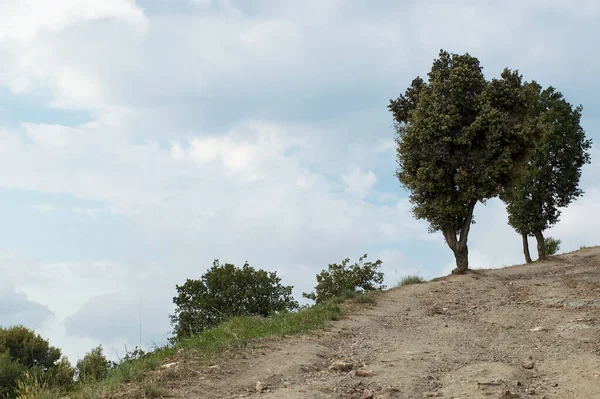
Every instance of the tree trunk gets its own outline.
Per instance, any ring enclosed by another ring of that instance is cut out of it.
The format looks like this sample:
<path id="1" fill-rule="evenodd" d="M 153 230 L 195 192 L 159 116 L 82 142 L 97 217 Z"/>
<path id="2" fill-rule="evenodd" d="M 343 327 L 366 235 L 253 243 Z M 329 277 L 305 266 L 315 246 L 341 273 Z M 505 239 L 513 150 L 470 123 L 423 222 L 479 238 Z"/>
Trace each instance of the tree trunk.
<path id="1" fill-rule="evenodd" d="M 476 201 L 469 203 L 467 215 L 460 230 L 459 236 L 457 237 L 457 232 L 454 226 L 443 228 L 442 232 L 445 238 L 447 244 L 454 253 L 457 267 L 452 272 L 452 274 L 465 274 L 468 270 L 468 248 L 467 244 L 468 236 L 472 222 L 474 208 L 476 204 Z"/>
<path id="2" fill-rule="evenodd" d="M 455 258 L 457 267 L 452 272 L 452 274 L 465 274 L 468 269 L 468 248 L 465 243 L 464 247 L 453 251 Z"/>
<path id="3" fill-rule="evenodd" d="M 530 254 L 528 242 L 528 235 L 526 234 L 522 234 L 523 246 L 523 250 L 526 262 L 527 264 L 532 263 L 532 260 Z"/>
<path id="4" fill-rule="evenodd" d="M 546 254 L 545 247 L 544 238 L 543 234 L 541 230 L 537 230 L 533 232 L 537 241 L 538 261 L 542 261 L 546 260 Z"/>

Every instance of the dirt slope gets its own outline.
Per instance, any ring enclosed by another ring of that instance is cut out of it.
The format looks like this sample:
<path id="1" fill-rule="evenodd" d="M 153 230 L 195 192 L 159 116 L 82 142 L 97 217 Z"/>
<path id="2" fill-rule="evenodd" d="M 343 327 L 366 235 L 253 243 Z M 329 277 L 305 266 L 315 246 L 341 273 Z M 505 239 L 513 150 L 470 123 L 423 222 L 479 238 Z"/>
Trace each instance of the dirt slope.
<path id="1" fill-rule="evenodd" d="M 427 283 L 390 290 L 379 297 L 376 306 L 362 310 L 347 319 L 337 322 L 327 331 L 307 337 L 285 339 L 272 343 L 241 358 L 207 369 L 196 371 L 186 384 L 172 393 L 179 398 L 353 398 L 589 398 L 600 398 L 600 246 L 555 257 L 544 263 L 490 270 L 479 270 L 463 276 L 450 276 Z M 344 359 L 354 372 L 330 370 L 330 364 Z M 265 390 L 257 393 L 257 380 L 267 385 Z"/>

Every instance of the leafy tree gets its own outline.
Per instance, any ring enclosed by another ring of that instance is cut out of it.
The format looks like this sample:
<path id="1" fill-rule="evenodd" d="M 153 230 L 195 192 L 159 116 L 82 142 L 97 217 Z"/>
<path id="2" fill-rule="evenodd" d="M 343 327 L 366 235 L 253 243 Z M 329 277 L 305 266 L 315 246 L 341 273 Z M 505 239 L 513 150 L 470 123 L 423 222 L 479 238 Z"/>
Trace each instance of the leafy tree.
<path id="1" fill-rule="evenodd" d="M 523 237 L 523 249 L 526 261 L 531 262 L 527 238 L 530 234 L 536 237 L 539 260 L 544 260 L 546 256 L 543 231 L 558 223 L 561 213 L 560 208 L 568 205 L 584 192 L 578 187 L 583 165 L 591 161 L 588 151 L 591 147 L 591 140 L 586 139 L 585 133 L 580 124 L 582 106 L 574 108 L 564 99 L 563 95 L 552 87 L 543 90 L 539 84 L 534 82 L 530 84 L 533 97 L 526 117 L 531 124 L 537 125 L 541 133 L 538 141 L 520 175 L 501 197 L 506 202 L 509 224 Z"/>
<path id="2" fill-rule="evenodd" d="M 303 293 L 303 297 L 314 300 L 317 303 L 321 303 L 332 298 L 342 295 L 347 292 L 371 291 L 386 288 L 382 284 L 384 276 L 382 272 L 376 270 L 381 267 L 382 261 L 378 260 L 374 262 L 363 262 L 367 258 L 367 254 L 359 258 L 359 262 L 352 265 L 349 264 L 350 258 L 343 259 L 341 264 L 329 264 L 328 269 L 322 271 L 316 275 L 317 285 L 314 292 L 308 293 Z"/>
<path id="3" fill-rule="evenodd" d="M 29 368 L 37 366 L 45 370 L 51 367 L 58 361 L 61 356 L 61 352 L 58 348 L 50 346 L 48 340 L 43 339 L 40 335 L 35 333 L 34 331 L 23 326 L 19 325 L 6 328 L 0 326 L 0 353 L 6 353 L 15 361 Z"/>
<path id="4" fill-rule="evenodd" d="M 176 306 L 175 314 L 171 316 L 171 321 L 174 326 L 175 341 L 187 336 L 197 334 L 232 316 L 247 315 L 268 316 L 275 313 L 296 309 L 299 305 L 292 297 L 292 287 L 280 285 L 281 279 L 273 272 L 268 272 L 261 269 L 257 270 L 252 267 L 246 262 L 242 268 L 238 268 L 231 264 L 220 265 L 218 260 L 215 260 L 211 269 L 198 280 L 187 279 L 184 285 L 176 287 L 178 294 L 173 300 Z"/>
<path id="5" fill-rule="evenodd" d="M 485 80 L 479 61 L 468 54 L 461 55 L 451 54 L 442 50 L 433 64 L 426 82 L 418 76 L 402 96 L 390 101 L 389 108 L 395 119 L 398 169 L 396 174 L 401 184 L 411 192 L 410 199 L 415 217 L 429 221 L 430 232 L 441 231 L 447 244 L 454 253 L 457 267 L 452 273 L 465 273 L 468 269 L 468 252 L 467 239 L 473 219 L 473 212 L 476 204 L 499 195 L 502 188 L 512 179 L 515 170 L 526 156 L 535 130 L 522 122 L 526 107 L 527 94 L 520 75 L 505 68 L 499 79 Z"/>
<path id="6" fill-rule="evenodd" d="M 99 381 L 104 379 L 107 377 L 111 367 L 111 363 L 105 356 L 101 345 L 99 345 L 86 354 L 83 359 L 79 360 L 76 365 L 78 378 L 80 381 L 91 380 Z"/>
<path id="7" fill-rule="evenodd" d="M 0 353 L 0 398 L 10 398 L 15 396 L 18 381 L 22 378 L 27 368 L 22 364 L 12 359 L 8 353 Z"/>

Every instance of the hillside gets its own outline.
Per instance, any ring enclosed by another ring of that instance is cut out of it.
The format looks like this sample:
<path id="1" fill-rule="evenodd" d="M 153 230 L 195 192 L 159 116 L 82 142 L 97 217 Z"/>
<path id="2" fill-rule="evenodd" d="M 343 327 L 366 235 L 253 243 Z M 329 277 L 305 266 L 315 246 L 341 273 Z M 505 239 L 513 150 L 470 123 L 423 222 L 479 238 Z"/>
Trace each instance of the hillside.
<path id="1" fill-rule="evenodd" d="M 447 276 L 427 283 L 396 288 L 378 295 L 375 305 L 357 310 L 325 331 L 303 337 L 293 337 L 262 343 L 259 348 L 210 366 L 199 367 L 190 361 L 174 364 L 157 372 L 183 375 L 169 385 L 169 395 L 178 398 L 422 398 L 431 397 L 454 398 L 600 398 L 600 246 L 553 257 L 548 262 L 489 270 L 477 270 L 463 276 Z"/>

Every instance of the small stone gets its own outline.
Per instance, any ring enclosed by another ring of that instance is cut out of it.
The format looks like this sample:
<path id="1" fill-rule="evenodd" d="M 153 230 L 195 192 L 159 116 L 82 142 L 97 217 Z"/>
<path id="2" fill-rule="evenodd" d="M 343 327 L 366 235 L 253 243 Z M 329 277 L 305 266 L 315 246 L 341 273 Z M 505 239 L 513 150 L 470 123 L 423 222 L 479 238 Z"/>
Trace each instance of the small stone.
<path id="1" fill-rule="evenodd" d="M 268 387 L 267 384 L 259 381 L 257 381 L 255 388 L 258 393 L 266 391 Z"/>
<path id="2" fill-rule="evenodd" d="M 374 396 L 373 392 L 369 389 L 365 389 L 362 394 L 361 399 L 373 399 L 374 397 Z"/>
<path id="3" fill-rule="evenodd" d="M 358 369 L 360 370 L 355 370 L 355 375 L 361 377 L 372 377 L 376 374 L 371 370 L 362 370 Z"/>
<path id="4" fill-rule="evenodd" d="M 527 390 L 527 393 L 530 395 L 535 395 L 536 393 L 535 389 L 531 388 Z"/>
<path id="5" fill-rule="evenodd" d="M 535 363 L 533 362 L 530 362 L 523 364 L 522 367 L 529 370 L 533 369 L 535 367 Z"/>
<path id="6" fill-rule="evenodd" d="M 171 362 L 173 363 L 168 363 L 161 366 L 162 369 L 168 369 L 173 367 L 177 367 L 179 364 L 179 362 Z"/>
<path id="7" fill-rule="evenodd" d="M 548 329 L 546 327 L 538 326 L 536 327 L 535 327 L 529 330 L 531 332 L 537 332 L 544 331 L 548 331 Z"/>
<path id="8" fill-rule="evenodd" d="M 344 360 L 340 360 L 334 362 L 330 365 L 329 370 L 335 370 L 345 372 L 349 371 L 353 369 L 354 369 L 354 363 L 349 361 Z"/>

